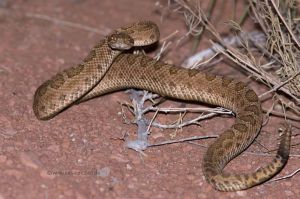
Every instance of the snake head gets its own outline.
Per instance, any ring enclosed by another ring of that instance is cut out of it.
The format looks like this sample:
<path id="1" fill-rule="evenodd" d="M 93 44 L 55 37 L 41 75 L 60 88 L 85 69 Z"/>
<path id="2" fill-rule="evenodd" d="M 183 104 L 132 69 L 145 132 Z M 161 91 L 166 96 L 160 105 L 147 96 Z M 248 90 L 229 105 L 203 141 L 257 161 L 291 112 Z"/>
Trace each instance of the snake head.
<path id="1" fill-rule="evenodd" d="M 134 45 L 134 41 L 132 37 L 127 34 L 123 32 L 118 32 L 111 34 L 108 38 L 108 45 L 114 50 L 127 50 L 131 49 Z"/>

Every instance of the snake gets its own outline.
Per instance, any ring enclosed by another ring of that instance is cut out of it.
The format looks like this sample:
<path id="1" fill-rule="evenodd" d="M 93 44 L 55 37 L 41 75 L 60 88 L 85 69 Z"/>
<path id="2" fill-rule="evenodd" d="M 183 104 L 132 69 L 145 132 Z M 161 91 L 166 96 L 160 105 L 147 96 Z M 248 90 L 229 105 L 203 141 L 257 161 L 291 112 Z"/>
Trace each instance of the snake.
<path id="1" fill-rule="evenodd" d="M 157 25 L 150 21 L 138 21 L 114 31 L 99 42 L 91 51 L 81 64 L 75 66 L 60 72 L 40 86 L 36 90 L 33 101 L 33 112 L 39 120 L 48 120 L 72 105 L 103 95 L 117 91 L 131 88 L 147 90 L 168 98 L 208 104 L 223 107 L 232 111 L 236 117 L 233 125 L 222 133 L 213 143 L 209 145 L 203 159 L 202 169 L 205 180 L 218 191 L 235 191 L 247 189 L 266 182 L 282 170 L 289 158 L 291 137 L 291 129 L 287 127 L 282 133 L 278 150 L 272 161 L 252 172 L 246 173 L 229 173 L 224 171 L 225 166 L 232 160 L 248 148 L 259 134 L 263 120 L 263 114 L 260 101 L 255 91 L 242 82 L 231 78 L 207 73 L 194 69 L 188 69 L 165 63 L 142 54 L 132 54 L 130 49 L 155 44 L 159 39 L 159 31 Z"/>

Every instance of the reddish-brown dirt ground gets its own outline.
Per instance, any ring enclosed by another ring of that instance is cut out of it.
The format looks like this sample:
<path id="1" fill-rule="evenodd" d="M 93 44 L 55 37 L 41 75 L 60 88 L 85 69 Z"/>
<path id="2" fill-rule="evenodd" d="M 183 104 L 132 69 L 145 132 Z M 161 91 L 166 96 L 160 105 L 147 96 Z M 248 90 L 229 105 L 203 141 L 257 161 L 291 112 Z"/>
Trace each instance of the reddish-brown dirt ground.
<path id="1" fill-rule="evenodd" d="M 48 121 L 38 121 L 32 111 L 33 96 L 37 87 L 56 73 L 68 67 L 81 62 L 93 45 L 111 30 L 139 19 L 148 19 L 157 23 L 161 31 L 161 38 L 165 37 L 176 30 L 182 35 L 187 32 L 183 17 L 162 7 L 168 1 L 140 0 L 79 0 L 59 1 L 21 0 L 7 1 L 1 0 L 0 19 L 0 119 L 0 199 L 17 198 L 125 198 L 255 198 L 300 198 L 300 179 L 298 174 L 290 179 L 263 184 L 245 191 L 227 193 L 215 191 L 204 179 L 201 168 L 202 158 L 206 149 L 191 143 L 182 143 L 149 148 L 145 152 L 147 156 L 142 156 L 137 152 L 123 147 L 123 141 L 114 138 L 119 138 L 127 131 L 131 137 L 135 136 L 136 126 L 123 124 L 120 102 L 128 101 L 128 95 L 121 92 L 110 94 L 72 107 Z M 228 117 L 217 117 L 201 122 L 201 126 L 192 126 L 177 132 L 176 139 L 198 135 L 218 134 L 231 125 L 234 120 Z M 270 157 L 247 154 L 243 154 L 230 163 L 226 171 L 251 171 L 270 161 Z M 270 149 L 275 149 L 278 136 L 279 118 L 272 118 L 256 140 Z M 191 42 L 187 40 L 170 52 L 164 60 L 179 64 L 190 54 Z M 222 16 L 215 20 L 218 30 L 225 31 L 226 23 L 232 16 L 232 5 L 228 2 L 222 9 Z M 151 142 L 157 142 L 170 139 L 175 130 L 166 130 L 152 129 Z M 242 80 L 246 80 L 242 74 L 223 64 L 223 66 L 214 68 L 212 72 L 228 75 Z M 278 176 L 284 176 L 299 168 L 300 162 L 299 157 L 290 157 L 288 164 Z M 252 152 L 264 152 L 264 148 L 255 142 L 247 151 Z M 260 94 L 265 88 L 250 81 L 250 85 Z M 99 29 L 99 34 L 89 30 L 85 30 L 83 26 Z M 175 107 L 183 104 L 169 100 L 168 105 Z M 160 117 L 160 122 L 172 122 L 176 117 L 167 119 Z M 61 21 L 66 21 L 83 25 L 80 27 L 75 27 Z M 199 140 L 198 144 L 208 145 L 212 140 Z M 290 153 L 299 154 L 300 148 L 294 147 Z M 200 48 L 210 45 L 209 41 L 203 40 Z M 58 21 L 50 21 L 41 16 L 46 16 Z M 296 136 L 292 143 L 297 143 Z"/>

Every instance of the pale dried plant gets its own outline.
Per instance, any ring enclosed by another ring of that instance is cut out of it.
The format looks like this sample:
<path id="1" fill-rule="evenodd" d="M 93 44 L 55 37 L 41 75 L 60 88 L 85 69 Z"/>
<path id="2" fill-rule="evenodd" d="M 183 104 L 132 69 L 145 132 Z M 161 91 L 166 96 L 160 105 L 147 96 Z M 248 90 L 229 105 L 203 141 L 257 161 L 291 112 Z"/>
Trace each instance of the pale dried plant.
<path id="1" fill-rule="evenodd" d="M 282 106 L 281 111 L 275 110 L 265 110 L 267 113 L 300 121 L 300 80 L 299 53 L 300 47 L 298 40 L 300 33 L 300 24 L 298 24 L 295 16 L 296 2 L 293 0 L 286 0 L 280 1 L 280 4 L 267 0 L 263 1 L 249 0 L 248 5 L 250 8 L 250 14 L 255 21 L 261 26 L 261 30 L 252 32 L 244 32 L 237 22 L 231 21 L 228 23 L 234 31 L 232 38 L 222 38 L 203 11 L 199 3 L 192 3 L 192 1 L 178 0 L 173 0 L 172 5 L 178 13 L 182 13 L 189 28 L 188 34 L 192 35 L 196 35 L 204 29 L 208 30 L 214 37 L 213 41 L 211 40 L 212 46 L 209 50 L 205 49 L 205 56 L 210 52 L 210 57 L 205 57 L 207 60 L 218 56 L 215 55 L 219 53 L 239 66 L 251 76 L 255 80 L 266 85 L 270 89 L 259 96 L 261 100 L 271 99 L 275 103 Z M 193 63 L 201 64 L 195 60 L 203 61 L 204 50 L 193 56 Z M 260 52 L 259 56 L 257 51 Z"/>

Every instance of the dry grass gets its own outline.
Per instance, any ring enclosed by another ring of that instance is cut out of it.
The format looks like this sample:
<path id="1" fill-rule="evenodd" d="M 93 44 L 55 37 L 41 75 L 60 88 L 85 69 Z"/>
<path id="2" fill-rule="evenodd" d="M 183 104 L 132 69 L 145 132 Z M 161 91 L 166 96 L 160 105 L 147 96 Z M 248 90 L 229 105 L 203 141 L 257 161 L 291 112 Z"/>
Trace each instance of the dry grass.
<path id="1" fill-rule="evenodd" d="M 230 22 L 232 33 L 232 39 L 222 38 L 218 32 L 209 20 L 211 11 L 210 8 L 208 13 L 203 11 L 200 5 L 189 1 L 179 0 L 169 1 L 169 6 L 172 6 L 177 12 L 182 13 L 189 28 L 189 34 L 195 36 L 197 40 L 204 30 L 209 31 L 213 37 L 211 52 L 211 59 L 206 57 L 211 62 L 221 54 L 223 55 L 222 59 L 226 58 L 230 60 L 251 76 L 253 80 L 257 81 L 266 85 L 270 89 L 259 96 L 261 100 L 272 100 L 274 105 L 271 110 L 264 110 L 269 114 L 288 118 L 293 120 L 300 121 L 300 76 L 299 55 L 300 45 L 298 41 L 300 24 L 299 26 L 296 16 L 296 1 L 292 0 L 285 0 L 276 2 L 273 0 L 258 1 L 252 0 L 247 1 L 245 8 L 246 15 L 242 16 L 240 22 L 231 21 Z M 254 32 L 244 32 L 239 23 L 244 20 L 245 16 L 251 16 L 254 21 L 259 24 L 261 29 Z M 203 54 L 199 53 L 199 62 L 203 61 Z"/>

